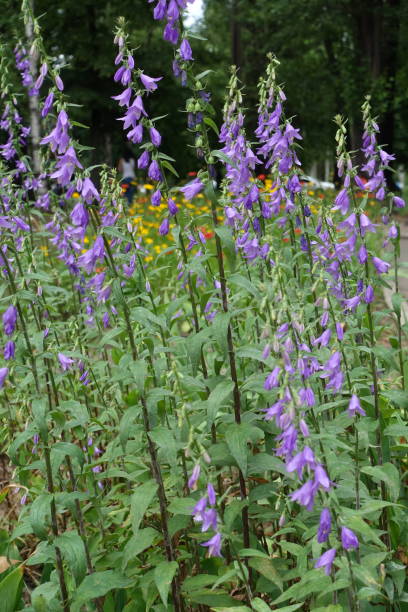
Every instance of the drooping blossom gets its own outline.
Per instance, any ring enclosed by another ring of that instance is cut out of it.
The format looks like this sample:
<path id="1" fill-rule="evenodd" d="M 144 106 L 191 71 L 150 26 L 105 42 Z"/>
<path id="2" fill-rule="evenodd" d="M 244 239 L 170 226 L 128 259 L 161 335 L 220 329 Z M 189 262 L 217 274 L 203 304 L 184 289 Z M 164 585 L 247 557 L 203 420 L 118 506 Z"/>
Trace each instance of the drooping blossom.
<path id="1" fill-rule="evenodd" d="M 377 273 L 380 274 L 387 273 L 390 267 L 390 264 L 381 259 L 377 257 L 372 257 L 372 261 Z"/>
<path id="2" fill-rule="evenodd" d="M 6 335 L 12 335 L 15 329 L 17 318 L 17 309 L 14 305 L 10 305 L 4 313 L 2 318 L 3 322 L 3 328 Z"/>
<path id="3" fill-rule="evenodd" d="M 216 533 L 211 539 L 201 544 L 202 546 L 207 547 L 208 547 L 208 556 L 211 557 L 222 557 L 221 552 L 221 546 L 222 538 L 220 533 Z"/>
<path id="4" fill-rule="evenodd" d="M 58 354 L 58 359 L 62 369 L 64 371 L 70 370 L 73 363 L 74 363 L 74 359 L 71 358 L 60 352 Z"/>
<path id="5" fill-rule="evenodd" d="M 10 340 L 11 341 L 7 341 L 4 347 L 4 359 L 7 361 L 13 358 L 14 358 L 15 352 L 15 344 L 14 342 Z"/>
<path id="6" fill-rule="evenodd" d="M 333 562 L 336 555 L 336 548 L 331 548 L 320 556 L 316 562 L 314 566 L 316 569 L 320 568 L 324 568 L 326 575 L 330 575 L 332 567 Z"/>
<path id="7" fill-rule="evenodd" d="M 7 377 L 9 372 L 9 369 L 6 367 L 2 367 L 4 368 L 0 368 L 0 388 L 2 388 Z"/>
<path id="8" fill-rule="evenodd" d="M 347 412 L 348 412 L 349 417 L 354 417 L 357 413 L 363 416 L 366 416 L 366 412 L 364 410 L 361 406 L 360 401 L 357 395 L 353 394 L 351 398 L 349 403 Z"/>
<path id="9" fill-rule="evenodd" d="M 141 72 L 140 77 L 140 78 L 146 90 L 150 92 L 155 91 L 158 87 L 157 82 L 158 82 L 164 77 L 156 77 L 158 78 L 151 77 L 142 73 Z"/>
<path id="10" fill-rule="evenodd" d="M 180 46 L 180 54 L 181 58 L 185 61 L 192 61 L 193 59 L 191 46 L 186 38 L 184 38 Z"/>
<path id="11" fill-rule="evenodd" d="M 321 513 L 317 536 L 317 541 L 320 543 L 326 542 L 330 534 L 331 530 L 331 516 L 330 512 L 328 508 L 324 508 Z"/>
<path id="12" fill-rule="evenodd" d="M 200 469 L 200 464 L 196 464 L 188 481 L 188 487 L 191 489 L 195 489 L 200 473 L 201 467 Z"/>
<path id="13" fill-rule="evenodd" d="M 354 532 L 350 529 L 346 527 L 341 527 L 341 539 L 343 548 L 346 550 L 354 549 L 359 547 L 359 542 L 357 537 Z"/>
<path id="14" fill-rule="evenodd" d="M 273 388 L 277 387 L 279 383 L 279 375 L 281 371 L 281 369 L 279 366 L 275 366 L 275 367 L 271 373 L 269 374 L 265 380 L 264 385 L 264 389 L 266 390 L 270 390 Z"/>
<path id="15" fill-rule="evenodd" d="M 198 178 L 197 178 L 190 182 L 180 189 L 186 199 L 189 200 L 193 199 L 197 194 L 201 192 L 204 187 L 204 186 L 200 179 Z"/>

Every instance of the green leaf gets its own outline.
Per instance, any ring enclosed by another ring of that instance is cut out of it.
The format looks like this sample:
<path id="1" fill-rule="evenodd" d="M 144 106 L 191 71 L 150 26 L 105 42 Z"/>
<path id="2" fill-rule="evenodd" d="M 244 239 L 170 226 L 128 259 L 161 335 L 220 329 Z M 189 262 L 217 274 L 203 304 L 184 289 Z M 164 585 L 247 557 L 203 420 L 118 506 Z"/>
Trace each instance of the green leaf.
<path id="1" fill-rule="evenodd" d="M 228 341 L 227 339 L 228 327 L 230 323 L 231 315 L 229 312 L 219 312 L 215 317 L 212 324 L 211 328 L 211 332 L 212 336 L 219 346 L 223 354 L 224 358 L 226 358 L 228 354 Z"/>
<path id="2" fill-rule="evenodd" d="M 393 308 L 397 315 L 400 316 L 401 314 L 401 306 L 405 301 L 404 297 L 400 294 L 399 293 L 395 293 L 391 296 L 391 300 Z"/>
<path id="3" fill-rule="evenodd" d="M 52 469 L 54 474 L 56 474 L 59 468 L 68 455 L 71 459 L 75 459 L 79 466 L 82 467 L 85 460 L 83 452 L 80 447 L 72 443 L 66 442 L 57 442 L 52 446 L 50 456 Z"/>
<path id="4" fill-rule="evenodd" d="M 224 515 L 224 522 L 226 531 L 231 531 L 234 522 L 238 515 L 242 513 L 242 509 L 247 505 L 247 500 L 242 500 L 235 499 L 231 502 L 230 502 L 226 508 Z"/>
<path id="5" fill-rule="evenodd" d="M 272 610 L 271 609 L 263 600 L 258 597 L 251 601 L 252 605 L 252 608 L 257 612 L 269 612 Z"/>
<path id="6" fill-rule="evenodd" d="M 230 608 L 232 607 L 236 607 L 237 601 L 231 597 L 223 591 L 219 590 L 212 590 L 204 589 L 201 591 L 196 591 L 189 596 L 189 598 L 192 602 L 208 606 L 212 608 L 218 606 L 222 606 Z"/>
<path id="7" fill-rule="evenodd" d="M 76 126 L 85 129 L 89 129 L 89 126 L 87 126 L 75 120 L 71 120 L 71 124 L 74 126 Z M 93 147 L 92 148 L 93 150 Z"/>
<path id="8" fill-rule="evenodd" d="M 114 589 L 121 589 L 131 587 L 134 583 L 134 579 L 127 578 L 118 572 L 113 570 L 100 571 L 86 576 L 74 593 L 72 608 L 72 612 L 79 612 L 84 604 L 104 595 Z"/>
<path id="9" fill-rule="evenodd" d="M 116 303 L 123 307 L 125 302 L 120 279 L 117 278 L 113 281 L 112 286 L 112 295 Z"/>
<path id="10" fill-rule="evenodd" d="M 259 573 L 272 582 L 279 588 L 282 593 L 283 590 L 283 580 L 279 575 L 271 559 L 266 559 L 258 557 L 253 557 L 249 559 L 249 565 Z"/>
<path id="11" fill-rule="evenodd" d="M 327 588 L 331 586 L 330 578 L 319 572 L 312 570 L 304 574 L 300 582 L 294 584 L 283 592 L 273 603 L 275 605 L 289 599 L 294 600 L 292 599 L 305 600 L 310 595 L 314 593 L 321 593 Z"/>
<path id="12" fill-rule="evenodd" d="M 313 608 L 313 612 L 344 612 L 344 607 L 339 604 L 333 604 L 326 606 L 317 608 Z M 322 593 L 322 596 L 326 594 Z"/>
<path id="13" fill-rule="evenodd" d="M 400 421 L 399 423 L 393 423 L 385 428 L 383 433 L 387 436 L 399 438 L 400 437 L 404 437 L 408 439 L 408 428 L 405 424 Z"/>
<path id="14" fill-rule="evenodd" d="M 170 162 L 166 160 L 162 160 L 161 163 L 161 165 L 168 169 L 172 174 L 178 178 L 179 178 L 179 174 L 178 173 L 174 167 Z"/>
<path id="15" fill-rule="evenodd" d="M 198 369 L 199 363 L 200 365 L 202 347 L 206 340 L 208 340 L 211 330 L 210 328 L 205 328 L 199 332 L 188 337 L 188 338 L 185 342 L 185 346 L 190 360 L 193 372 L 193 376 L 196 376 Z"/>
<path id="16" fill-rule="evenodd" d="M 174 433 L 166 427 L 162 426 L 158 426 L 153 429 L 150 433 L 150 437 L 156 444 L 160 450 L 160 458 L 162 458 L 166 461 L 171 465 L 177 465 L 177 453 L 178 447 L 174 438 Z"/>
<path id="17" fill-rule="evenodd" d="M 246 606 L 234 606 L 232 607 L 214 607 L 210 608 L 215 612 L 227 612 L 225 611 L 232 612 L 251 612 L 251 608 L 249 608 Z M 268 611 L 270 610 L 268 607 Z"/>
<path id="18" fill-rule="evenodd" d="M 176 573 L 178 568 L 178 565 L 176 561 L 168 562 L 170 561 L 164 561 L 154 568 L 154 580 L 164 605 L 167 606 L 168 595 L 171 585 L 172 580 Z"/>
<path id="19" fill-rule="evenodd" d="M 286 476 L 288 475 L 287 471 L 283 462 L 276 457 L 272 455 L 265 453 L 258 453 L 258 454 L 250 456 L 248 462 L 248 472 L 250 475 L 259 474 L 264 472 L 271 471 L 277 472 Z"/>
<path id="20" fill-rule="evenodd" d="M 32 411 L 34 419 L 34 423 L 37 427 L 40 433 L 42 440 L 46 442 L 48 434 L 48 429 L 46 420 L 46 416 L 47 404 L 45 399 L 34 399 L 32 402 Z"/>
<path id="21" fill-rule="evenodd" d="M 131 425 L 135 420 L 137 416 L 139 416 L 141 409 L 139 405 L 134 405 L 127 408 L 122 417 L 119 426 L 119 437 L 122 448 L 125 453 L 127 442 L 131 433 Z"/>
<path id="22" fill-rule="evenodd" d="M 262 296 L 259 291 L 249 279 L 238 273 L 234 273 L 228 277 L 228 283 L 231 284 L 231 283 L 243 288 L 249 293 L 258 299 Z"/>
<path id="23" fill-rule="evenodd" d="M 165 321 L 161 319 L 153 313 L 146 308 L 142 307 L 137 307 L 132 309 L 131 314 L 135 321 L 139 323 L 149 331 L 153 331 L 157 332 L 157 329 L 153 325 L 166 329 Z"/>
<path id="24" fill-rule="evenodd" d="M 168 507 L 168 511 L 173 514 L 176 515 L 191 516 L 192 510 L 198 500 L 191 498 L 183 498 L 175 497 L 170 503 Z"/>
<path id="25" fill-rule="evenodd" d="M 235 243 L 230 228 L 225 226 L 219 226 L 215 228 L 216 235 L 217 234 L 221 241 L 222 246 L 225 251 L 230 267 L 231 272 L 235 269 L 236 256 Z"/>
<path id="26" fill-rule="evenodd" d="M 59 585 L 55 582 L 45 582 L 36 587 L 31 593 L 30 599 L 35 610 L 35 612 L 48 612 L 51 610 L 60 610 L 60 604 L 58 601 Z"/>
<path id="27" fill-rule="evenodd" d="M 350 584 L 350 580 L 346 579 L 343 579 L 339 578 L 341 579 L 336 579 L 334 582 L 318 595 L 317 599 L 319 600 L 323 598 L 329 593 L 334 592 L 332 591 L 343 590 L 349 588 Z"/>
<path id="28" fill-rule="evenodd" d="M 366 466 L 361 468 L 361 472 L 365 473 L 372 476 L 374 480 L 379 480 L 384 481 L 386 485 L 390 492 L 391 497 L 394 502 L 398 500 L 400 489 L 400 478 L 398 469 L 391 463 L 385 463 L 380 466 Z"/>
<path id="29" fill-rule="evenodd" d="M 259 598 L 255 598 L 252 602 L 253 609 L 257 612 L 269 612 L 272 610 L 264 601 Z M 303 606 L 303 603 L 280 607 L 279 608 L 279 612 L 293 612 L 297 610 Z"/>
<path id="30" fill-rule="evenodd" d="M 171 162 L 175 162 L 176 160 L 173 158 L 162 152 L 159 152 L 158 154 L 158 158 L 161 159 L 163 159 Z M 164 118 L 168 115 L 165 115 L 160 118 Z"/>
<path id="31" fill-rule="evenodd" d="M 371 500 L 363 505 L 357 513 L 361 516 L 377 512 L 383 508 L 389 506 L 394 505 L 390 502 L 383 501 L 379 500 Z"/>
<path id="32" fill-rule="evenodd" d="M 8 453 L 13 464 L 17 465 L 21 465 L 17 453 L 18 449 L 28 440 L 33 437 L 36 432 L 35 427 L 34 429 L 32 425 L 28 425 L 27 429 L 17 435 L 12 443 L 9 448 Z"/>
<path id="33" fill-rule="evenodd" d="M 157 490 L 157 482 L 151 480 L 139 486 L 138 486 L 131 499 L 131 514 L 132 528 L 135 536 L 138 533 L 139 527 L 144 515 L 155 495 Z"/>
<path id="34" fill-rule="evenodd" d="M 188 593 L 202 588 L 214 584 L 217 580 L 217 576 L 208 574 L 200 574 L 191 577 L 187 577 L 184 581 L 182 585 L 182 590 Z"/>
<path id="35" fill-rule="evenodd" d="M 214 70 L 212 69 L 207 69 L 195 76 L 196 81 L 199 81 L 206 77 L 208 75 L 214 72 Z M 202 38 L 201 40 L 207 40 Z M 190 37 L 190 34 L 189 35 Z"/>
<path id="36" fill-rule="evenodd" d="M 204 123 L 211 127 L 217 136 L 219 136 L 219 131 L 217 126 L 215 122 L 209 117 L 207 115 L 204 119 Z"/>
<path id="37" fill-rule="evenodd" d="M 248 549 L 244 548 L 239 551 L 239 557 L 257 557 L 267 559 L 269 559 L 269 556 L 263 551 L 255 549 L 247 548 Z"/>
<path id="38" fill-rule="evenodd" d="M 20 598 L 22 585 L 23 571 L 23 567 L 19 566 L 9 573 L 0 583 L 0 590 L 1 612 L 13 612 L 19 608 L 18 605 Z"/>
<path id="39" fill-rule="evenodd" d="M 130 560 L 134 559 L 148 548 L 150 548 L 156 538 L 160 537 L 158 532 L 154 529 L 150 527 L 138 530 L 137 535 L 133 535 L 127 543 L 123 552 L 122 569 L 124 569 Z"/>
<path id="40" fill-rule="evenodd" d="M 235 423 L 228 426 L 225 434 L 225 438 L 229 449 L 232 455 L 236 461 L 244 477 L 247 475 L 248 455 L 247 441 L 249 437 L 248 428 L 247 424 L 235 424 Z"/>
<path id="41" fill-rule="evenodd" d="M 395 389 L 382 392 L 382 395 L 394 403 L 400 408 L 404 409 L 408 409 L 408 392 Z"/>
<path id="42" fill-rule="evenodd" d="M 207 420 L 209 425 L 212 425 L 215 419 L 216 415 L 218 411 L 226 402 L 226 401 L 232 393 L 234 389 L 234 384 L 232 381 L 224 380 L 217 385 L 211 392 L 207 400 Z"/>
<path id="43" fill-rule="evenodd" d="M 86 560 L 84 544 L 78 533 L 66 531 L 55 539 L 54 542 L 55 546 L 61 550 L 62 555 L 73 574 L 78 585 L 82 581 L 86 573 Z"/>
<path id="44" fill-rule="evenodd" d="M 147 374 L 147 367 L 145 361 L 139 360 L 136 362 L 132 362 L 129 364 L 129 368 L 131 371 L 135 380 L 138 389 L 141 395 L 144 393 L 145 381 Z"/>
<path id="45" fill-rule="evenodd" d="M 227 155 L 220 150 L 212 150 L 211 155 L 218 158 L 222 161 L 225 163 L 223 164 L 229 165 L 237 169 L 237 165 L 236 164 L 232 158 L 227 156 Z"/>
<path id="46" fill-rule="evenodd" d="M 41 539 L 47 539 L 47 524 L 49 523 L 50 511 L 50 504 L 52 499 L 52 495 L 48 493 L 43 493 L 36 498 L 33 502 L 30 509 L 30 521 L 34 534 Z"/>
<path id="47" fill-rule="evenodd" d="M 113 339 L 119 335 L 122 331 L 123 330 L 115 326 L 115 328 L 108 331 L 102 335 L 98 345 L 101 348 L 107 345 L 108 345 L 114 346 L 118 348 L 121 346 L 117 343 L 112 341 L 114 340 Z"/>

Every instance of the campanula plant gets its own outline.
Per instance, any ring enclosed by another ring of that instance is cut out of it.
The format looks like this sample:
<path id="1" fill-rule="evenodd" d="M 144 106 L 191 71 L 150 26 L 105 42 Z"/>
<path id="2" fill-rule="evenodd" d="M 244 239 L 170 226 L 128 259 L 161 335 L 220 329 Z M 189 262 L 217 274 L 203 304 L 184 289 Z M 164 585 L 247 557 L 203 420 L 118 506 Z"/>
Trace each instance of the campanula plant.
<path id="1" fill-rule="evenodd" d="M 245 118 L 245 90 L 236 68 L 232 68 L 220 127 L 210 98 L 211 72 L 197 70 L 193 38 L 182 24 L 187 0 L 151 0 L 152 18 L 163 27 L 163 37 L 174 50 L 173 62 L 158 75 L 147 74 L 131 44 L 130 25 L 119 19 L 112 44 L 112 71 L 119 128 L 132 146 L 149 192 L 145 198 L 156 214 L 156 239 L 169 245 L 158 255 L 125 204 L 115 171 L 105 166 L 87 167 L 74 110 L 29 3 L 23 1 L 23 17 L 34 29 L 30 45 L 18 40 L 1 55 L 0 205 L 1 331 L 0 386 L 2 429 L 11 478 L 0 494 L 15 508 L 3 534 L 6 568 L 0 575 L 0 595 L 8 610 L 87 611 L 301 610 L 402 610 L 406 601 L 407 501 L 403 486 L 407 430 L 407 323 L 398 283 L 399 229 L 395 210 L 405 206 L 404 200 L 388 188 L 387 177 L 395 157 L 379 143 L 380 124 L 372 114 L 369 97 L 363 102 L 361 156 L 348 149 L 346 119 L 336 116 L 336 160 L 340 189 L 317 199 L 302 186 L 302 135 L 295 118 L 286 117 L 284 88 L 278 81 L 279 61 L 269 54 L 265 74 L 259 78 L 258 126 L 252 134 Z M 175 78 L 188 92 L 185 110 L 186 125 L 197 160 L 197 176 L 182 185 L 160 126 L 165 117 L 152 117 L 151 102 L 165 78 Z M 24 93 L 37 100 L 42 137 L 32 142 Z M 392 308 L 384 307 L 382 289 L 392 289 Z M 21 89 L 14 92 L 12 70 L 21 76 Z M 367 202 L 377 200 L 381 212 L 375 217 Z"/>

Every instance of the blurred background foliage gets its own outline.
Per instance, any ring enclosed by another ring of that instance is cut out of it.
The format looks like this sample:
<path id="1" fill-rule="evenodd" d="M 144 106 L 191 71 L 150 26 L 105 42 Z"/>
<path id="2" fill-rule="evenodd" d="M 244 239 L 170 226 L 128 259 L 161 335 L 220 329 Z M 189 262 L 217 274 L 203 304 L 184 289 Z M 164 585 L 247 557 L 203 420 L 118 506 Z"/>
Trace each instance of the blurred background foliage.
<path id="1" fill-rule="evenodd" d="M 267 52 L 272 51 L 281 62 L 279 76 L 287 94 L 288 113 L 296 116 L 295 123 L 303 133 L 303 159 L 305 167 L 324 179 L 334 155 L 334 115 L 340 112 L 348 118 L 352 148 L 358 148 L 361 132 L 360 107 L 365 95 L 371 92 L 375 111 L 379 116 L 383 144 L 397 154 L 399 164 L 406 165 L 408 161 L 408 48 L 408 0 L 251 0 L 203 0 L 203 15 L 189 29 L 204 39 L 194 39 L 194 56 L 203 69 L 213 69 L 207 83 L 219 118 L 230 64 L 238 64 L 245 91 L 249 136 L 256 124 L 257 82 L 265 67 Z M 81 106 L 75 112 L 77 120 L 89 127 L 81 132 L 81 142 L 94 148 L 92 155 L 94 164 L 103 161 L 114 166 L 126 146 L 118 120 L 118 109 L 111 97 L 121 90 L 113 81 L 115 51 L 112 32 L 118 16 L 124 16 L 130 25 L 131 39 L 138 65 L 150 76 L 166 76 L 160 84 L 160 94 L 151 96 L 149 109 L 153 116 L 168 115 L 160 122 L 165 152 L 177 159 L 177 166 L 182 176 L 196 168 L 193 151 L 189 146 L 184 109 L 186 95 L 171 74 L 172 47 L 161 38 L 162 26 L 152 20 L 152 5 L 144 0 L 59 0 L 34 0 L 35 15 L 39 16 L 48 50 L 58 62 L 66 62 L 63 76 L 70 99 Z M 10 34 L 23 37 L 23 26 L 16 17 L 19 13 L 19 1 L 1 0 L 0 27 L 3 39 L 10 40 Z"/>

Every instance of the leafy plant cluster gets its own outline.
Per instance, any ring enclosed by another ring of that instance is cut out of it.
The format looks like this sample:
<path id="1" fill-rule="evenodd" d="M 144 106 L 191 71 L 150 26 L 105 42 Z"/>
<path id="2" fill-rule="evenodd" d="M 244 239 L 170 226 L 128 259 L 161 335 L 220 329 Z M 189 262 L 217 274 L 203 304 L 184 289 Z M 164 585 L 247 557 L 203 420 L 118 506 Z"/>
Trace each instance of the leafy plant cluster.
<path id="1" fill-rule="evenodd" d="M 235 68 L 227 89 L 222 127 L 217 127 L 207 87 L 211 71 L 195 74 L 193 40 L 183 32 L 181 9 L 187 3 L 159 0 L 153 8 L 154 19 L 164 22 L 164 37 L 174 48 L 173 72 L 188 92 L 185 117 L 201 170 L 188 185 L 172 187 L 166 175 L 177 176 L 177 163 L 163 151 L 160 126 L 167 118 L 149 116 L 150 99 L 160 91 L 160 77 L 147 76 L 135 61 L 123 19 L 116 29 L 115 82 L 125 88 L 115 96 L 128 139 L 142 148 L 138 164 L 152 182 L 151 203 L 163 213 L 158 231 L 172 245 L 156 256 L 129 218 L 115 173 L 107 167 L 84 168 L 83 148 L 72 136 L 75 106 L 67 99 L 59 69 L 45 53 L 40 28 L 27 3 L 23 3 L 23 16 L 35 33 L 30 49 L 17 45 L 15 67 L 3 55 L 0 190 L 2 358 L 0 372 L 2 432 L 11 474 L 0 495 L 6 506 L 0 544 L 4 569 L 0 577 L 1 609 L 43 611 L 246 610 L 403 610 L 406 600 L 407 501 L 403 485 L 407 439 L 407 329 L 398 282 L 399 229 L 391 214 L 405 202 L 388 190 L 385 173 L 394 157 L 377 144 L 378 128 L 367 99 L 363 106 L 362 168 L 347 147 L 345 122 L 337 116 L 337 168 L 342 187 L 335 199 L 313 200 L 300 185 L 299 132 L 284 114 L 285 95 L 277 80 L 278 61 L 271 56 L 259 86 L 258 127 L 254 135 L 246 135 L 243 96 Z M 23 97 L 11 87 L 10 71 L 19 70 L 30 100 L 37 99 L 42 123 L 38 171 L 28 150 L 30 131 L 24 123 Z M 204 193 L 210 208 L 197 216 L 183 202 L 197 203 Z M 373 193 L 382 206 L 380 219 L 365 210 Z M 393 284 L 392 310 L 382 306 L 382 288 Z M 271 174 L 267 189 L 255 174 L 261 162 Z M 225 175 L 219 187 L 213 184 L 217 166 Z M 219 141 L 218 149 L 210 146 L 210 130 Z"/>

